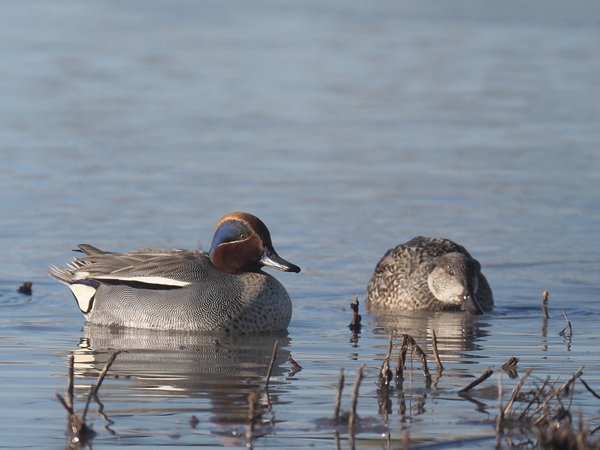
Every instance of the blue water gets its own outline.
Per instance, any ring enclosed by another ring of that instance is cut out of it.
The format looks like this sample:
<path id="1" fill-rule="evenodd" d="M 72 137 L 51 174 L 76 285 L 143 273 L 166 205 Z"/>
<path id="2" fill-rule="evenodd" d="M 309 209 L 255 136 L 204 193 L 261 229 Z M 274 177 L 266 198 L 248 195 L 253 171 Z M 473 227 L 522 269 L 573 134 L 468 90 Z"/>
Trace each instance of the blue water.
<path id="1" fill-rule="evenodd" d="M 339 369 L 347 369 L 343 408 L 348 410 L 351 385 L 360 362 L 368 364 L 359 397 L 357 447 L 385 448 L 387 431 L 397 448 L 406 429 L 414 446 L 434 444 L 451 448 L 459 437 L 473 449 L 493 446 L 498 374 L 509 356 L 520 357 L 519 374 L 532 367 L 538 379 L 560 376 L 563 381 L 584 364 L 584 379 L 600 390 L 596 331 L 600 277 L 600 52 L 599 5 L 590 1 L 499 4 L 459 0 L 448 2 L 381 2 L 373 5 L 342 1 L 308 2 L 110 2 L 40 1 L 4 3 L 0 16 L 0 249 L 0 448 L 64 448 L 66 415 L 53 394 L 65 392 L 68 354 L 77 355 L 76 409 L 82 410 L 86 389 L 114 346 L 131 350 L 98 392 L 105 418 L 92 406 L 88 417 L 96 433 L 93 448 L 247 445 L 237 437 L 249 387 L 263 385 L 273 340 L 225 338 L 230 362 L 207 362 L 202 355 L 215 355 L 214 342 L 202 336 L 110 336 L 88 329 L 67 289 L 45 275 L 49 264 L 64 265 L 81 241 L 115 252 L 142 246 L 208 248 L 217 219 L 230 210 L 244 210 L 259 216 L 269 226 L 278 254 L 303 268 L 299 275 L 274 273 L 293 297 L 294 315 L 287 337 L 279 337 L 282 351 L 270 389 L 271 412 L 266 410 L 255 448 L 334 448 L 333 428 L 322 421 L 332 415 Z M 465 246 L 482 264 L 497 301 L 495 314 L 470 321 L 459 315 L 373 317 L 362 310 L 364 326 L 358 340 L 348 331 L 350 301 L 363 295 L 374 266 L 386 250 L 417 235 L 448 237 Z M 431 356 L 430 333 L 435 328 L 446 369 L 434 388 L 425 388 L 417 362 L 403 390 L 409 413 L 401 413 L 400 393 L 395 391 L 387 418 L 379 412 L 375 382 L 391 331 L 398 351 L 401 332 L 410 332 Z M 490 365 L 497 371 L 478 394 L 485 410 L 456 393 Z M 579 383 L 572 409 L 594 418 L 599 405 Z M 542 290 L 550 291 L 550 317 L 544 333 L 540 306 Z M 562 307 L 574 325 L 571 340 L 559 335 L 565 324 Z M 15 292 L 24 280 L 34 282 L 32 297 Z M 295 375 L 285 357 L 289 352 L 304 369 Z M 224 378 L 208 372 L 214 366 L 232 368 Z M 517 381 L 504 377 L 505 400 Z M 340 430 L 343 449 L 350 446 L 346 430 Z M 188 421 L 193 414 L 200 421 L 194 429 Z"/>

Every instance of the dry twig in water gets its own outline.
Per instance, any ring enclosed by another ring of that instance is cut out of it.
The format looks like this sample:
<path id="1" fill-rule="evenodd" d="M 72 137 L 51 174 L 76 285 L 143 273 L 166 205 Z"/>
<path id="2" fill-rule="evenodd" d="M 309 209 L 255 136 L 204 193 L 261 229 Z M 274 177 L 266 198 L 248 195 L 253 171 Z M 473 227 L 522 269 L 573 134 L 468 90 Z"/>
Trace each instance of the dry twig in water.
<path id="1" fill-rule="evenodd" d="M 519 358 L 515 357 L 511 357 L 507 362 L 502 365 L 502 369 L 506 372 L 509 377 L 509 378 L 514 379 L 518 377 L 517 369 L 517 365 L 519 361 Z"/>
<path id="2" fill-rule="evenodd" d="M 546 289 L 544 292 L 543 290 L 542 301 L 542 309 L 545 320 L 549 318 L 548 310 L 547 309 L 549 293 Z"/>
<path id="3" fill-rule="evenodd" d="M 116 350 L 111 355 L 97 379 L 96 383 L 90 387 L 90 389 L 82 416 L 80 417 L 74 412 L 73 403 L 74 379 L 74 360 L 73 356 L 69 356 L 68 369 L 68 382 L 66 392 L 67 398 L 66 402 L 61 395 L 55 392 L 55 396 L 66 410 L 68 414 L 67 420 L 67 424 L 72 444 L 76 444 L 82 447 L 92 439 L 95 434 L 93 430 L 85 424 L 85 420 L 91 399 L 96 395 L 110 367 L 121 350 Z"/>
<path id="4" fill-rule="evenodd" d="M 529 392 L 522 392 L 523 380 L 516 386 L 512 393 L 511 398 L 502 412 L 503 417 L 502 430 L 512 435 L 509 444 L 514 445 L 514 438 L 519 435 L 523 436 L 524 441 L 516 446 L 528 445 L 536 448 L 549 449 L 567 448 L 579 450 L 597 448 L 600 441 L 592 442 L 593 430 L 591 433 L 581 417 L 576 428 L 572 422 L 571 405 L 574 391 L 573 386 L 578 377 L 580 379 L 583 367 L 575 372 L 563 385 L 555 390 L 556 381 L 549 383 L 550 376 L 546 377 L 541 386 Z M 570 402 L 564 406 L 562 397 L 566 394 Z M 518 411 L 516 406 L 520 401 L 523 406 L 522 411 Z M 531 440 L 532 435 L 537 438 L 537 442 Z M 524 378 L 530 375 L 529 370 Z M 587 385 L 582 379 L 582 384 Z M 536 408 L 531 407 L 536 404 Z"/>
<path id="5" fill-rule="evenodd" d="M 393 378 L 393 374 L 389 367 L 389 363 L 391 355 L 393 341 L 391 333 L 390 336 L 387 353 L 382 364 L 379 375 L 378 386 L 381 388 L 388 388 Z"/>
<path id="6" fill-rule="evenodd" d="M 502 373 L 499 373 L 498 386 L 498 414 L 496 422 L 496 434 L 495 449 L 500 449 L 500 442 L 502 431 L 502 423 L 504 415 L 502 404 L 503 391 L 502 382 Z"/>
<path id="7" fill-rule="evenodd" d="M 344 376 L 344 369 L 342 368 L 341 367 L 340 372 L 336 396 L 336 400 L 334 410 L 334 417 L 336 421 L 339 421 L 339 417 L 341 401 L 342 392 L 343 390 L 345 377 Z"/>
<path id="8" fill-rule="evenodd" d="M 579 378 L 582 383 L 591 394 L 595 397 L 599 399 L 600 399 L 600 395 L 599 395 L 593 390 L 591 388 L 582 378 Z"/>
<path id="9" fill-rule="evenodd" d="M 356 421 L 356 411 L 358 396 L 359 387 L 362 380 L 365 367 L 364 363 L 359 366 L 359 367 L 354 384 L 353 389 L 351 400 L 351 408 L 349 418 L 349 424 L 350 434 L 353 435 L 353 431 L 354 425 Z"/>
<path id="10" fill-rule="evenodd" d="M 271 374 L 273 369 L 277 354 L 278 346 L 278 340 L 276 340 L 274 344 L 273 349 L 272 355 L 268 368 L 266 379 L 265 389 L 268 390 Z"/>
<path id="11" fill-rule="evenodd" d="M 398 358 L 396 369 L 396 376 L 399 380 L 403 378 L 403 371 L 406 361 L 406 355 L 409 344 L 411 349 L 411 355 L 417 354 L 422 362 L 422 367 L 423 373 L 429 383 L 431 380 L 431 376 L 428 369 L 426 354 L 424 352 L 420 347 L 410 335 L 404 334 L 401 349 Z"/>
<path id="12" fill-rule="evenodd" d="M 353 312 L 353 317 L 351 323 L 350 322 L 349 327 L 352 331 L 359 332 L 361 329 L 361 316 L 359 313 L 359 304 L 358 295 L 350 305 L 351 308 Z"/>
<path id="13" fill-rule="evenodd" d="M 437 344 L 437 338 L 436 333 L 434 328 L 432 331 L 432 347 L 437 366 L 437 368 L 438 376 L 442 372 L 444 368 L 441 362 L 441 360 L 439 354 Z"/>
<path id="14" fill-rule="evenodd" d="M 567 325 L 563 328 L 559 334 L 562 335 L 566 334 L 564 333 L 567 328 L 569 328 L 569 334 L 571 337 L 572 333 L 572 326 L 570 321 L 568 317 L 564 308 L 562 308 L 563 314 L 567 322 Z"/>
<path id="15" fill-rule="evenodd" d="M 477 379 L 464 388 L 457 393 L 462 394 L 467 392 L 470 390 L 480 384 L 488 378 L 493 374 L 493 371 L 489 366 L 486 371 Z"/>
<path id="16" fill-rule="evenodd" d="M 303 369 L 292 357 L 291 354 L 288 357 L 288 363 L 289 361 L 292 365 L 292 370 L 290 373 L 291 377 L 292 376 L 299 372 Z"/>

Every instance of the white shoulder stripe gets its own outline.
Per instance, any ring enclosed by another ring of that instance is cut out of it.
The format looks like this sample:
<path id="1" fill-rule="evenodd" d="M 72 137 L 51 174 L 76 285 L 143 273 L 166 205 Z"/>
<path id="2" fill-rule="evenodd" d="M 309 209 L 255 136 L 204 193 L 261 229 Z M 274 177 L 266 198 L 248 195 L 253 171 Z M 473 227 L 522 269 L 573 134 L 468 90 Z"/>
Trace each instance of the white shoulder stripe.
<path id="1" fill-rule="evenodd" d="M 149 284 L 166 286 L 183 287 L 190 285 L 192 283 L 161 277 L 123 277 L 111 275 L 101 275 L 92 277 L 93 279 L 102 280 L 129 281 L 142 283 Z"/>

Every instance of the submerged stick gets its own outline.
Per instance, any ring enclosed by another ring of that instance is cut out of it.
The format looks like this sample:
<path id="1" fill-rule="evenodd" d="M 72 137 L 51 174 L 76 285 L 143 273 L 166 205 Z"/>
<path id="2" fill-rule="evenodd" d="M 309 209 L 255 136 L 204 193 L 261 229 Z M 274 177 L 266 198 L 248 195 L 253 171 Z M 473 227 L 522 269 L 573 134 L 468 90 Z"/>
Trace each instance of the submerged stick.
<path id="1" fill-rule="evenodd" d="M 353 429 L 356 419 L 356 408 L 357 404 L 359 387 L 362 380 L 365 367 L 365 362 L 359 366 L 359 367 L 354 384 L 353 389 L 351 400 L 351 408 L 349 418 L 349 428 L 351 431 L 351 436 L 353 433 Z"/>
<path id="2" fill-rule="evenodd" d="M 543 290 L 542 301 L 542 309 L 545 320 L 549 318 L 548 310 L 547 309 L 549 292 L 546 289 L 544 292 Z"/>
<path id="3" fill-rule="evenodd" d="M 459 395 L 467 392 L 473 388 L 480 384 L 488 378 L 493 374 L 493 370 L 489 366 L 486 371 L 477 379 L 464 388 L 458 391 Z"/>
<path id="4" fill-rule="evenodd" d="M 437 365 L 438 374 L 442 372 L 444 368 L 441 362 L 441 361 L 438 350 L 437 343 L 437 338 L 436 333 L 434 328 L 432 331 L 432 347 L 434 355 L 435 360 Z"/>
<path id="5" fill-rule="evenodd" d="M 278 344 L 278 340 L 276 340 L 273 347 L 273 350 L 266 377 L 266 380 L 265 389 L 268 389 L 270 379 L 271 375 L 274 365 L 277 354 Z"/>
<path id="6" fill-rule="evenodd" d="M 345 378 L 344 375 L 344 368 L 341 368 L 339 377 L 338 382 L 337 390 L 336 399 L 334 410 L 334 417 L 336 421 L 339 421 L 339 417 L 341 401 L 342 393 L 344 385 Z"/>

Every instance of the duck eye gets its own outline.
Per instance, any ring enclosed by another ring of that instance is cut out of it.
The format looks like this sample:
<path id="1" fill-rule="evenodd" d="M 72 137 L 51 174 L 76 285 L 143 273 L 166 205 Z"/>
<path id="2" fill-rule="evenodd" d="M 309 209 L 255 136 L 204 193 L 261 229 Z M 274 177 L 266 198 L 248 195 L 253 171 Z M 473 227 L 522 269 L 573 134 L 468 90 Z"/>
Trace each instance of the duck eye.
<path id="1" fill-rule="evenodd" d="M 455 274 L 454 270 L 453 269 L 449 269 L 448 272 L 450 276 L 454 276 Z"/>
<path id="2" fill-rule="evenodd" d="M 245 233 L 241 233 L 239 236 L 239 240 L 243 240 L 247 238 L 246 234 Z"/>

